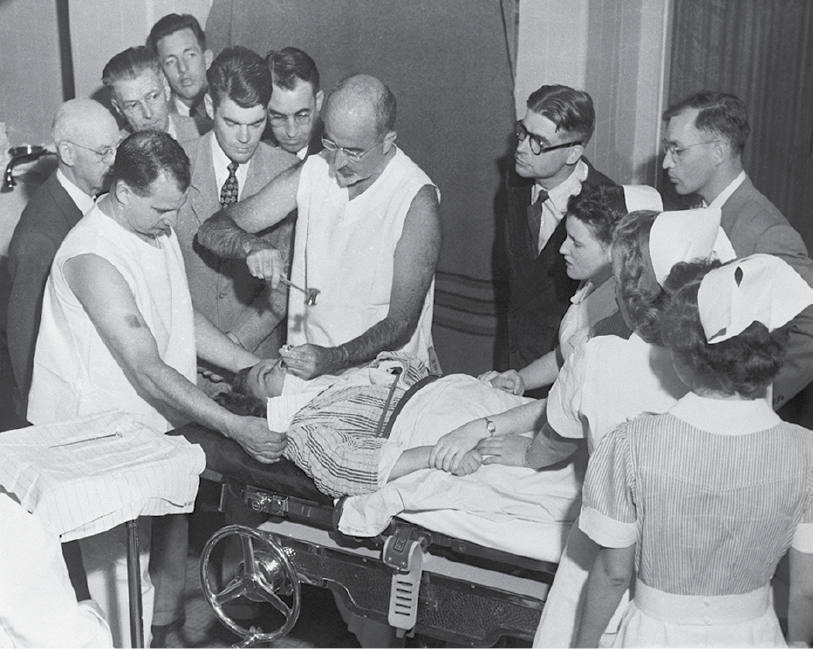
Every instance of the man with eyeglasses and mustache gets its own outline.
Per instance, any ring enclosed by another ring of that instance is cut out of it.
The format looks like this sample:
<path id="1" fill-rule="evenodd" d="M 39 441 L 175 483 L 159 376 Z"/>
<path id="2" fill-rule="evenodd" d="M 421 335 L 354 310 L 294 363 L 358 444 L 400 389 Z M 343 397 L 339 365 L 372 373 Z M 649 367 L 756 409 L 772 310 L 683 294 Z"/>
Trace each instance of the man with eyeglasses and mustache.
<path id="1" fill-rule="evenodd" d="M 170 111 L 170 88 L 156 55 L 151 49 L 145 46 L 129 48 L 112 57 L 103 70 L 102 83 L 110 89 L 110 99 L 113 107 L 126 122 L 126 128 L 121 135 L 125 137 L 132 133 L 149 130 L 167 133 L 180 143 L 184 144 L 199 138 L 198 128 L 193 119 Z"/>
<path id="2" fill-rule="evenodd" d="M 505 216 L 506 240 L 509 274 L 509 291 L 507 328 L 508 364 L 511 369 L 520 370 L 556 347 L 560 322 L 579 283 L 567 276 L 564 259 L 559 250 L 566 236 L 564 217 L 569 197 L 580 194 L 582 186 L 616 184 L 592 167 L 583 156 L 584 149 L 593 132 L 596 113 L 589 93 L 561 85 L 547 85 L 539 88 L 529 96 L 525 115 L 516 125 L 517 140 L 513 168 L 509 170 L 506 180 L 507 212 Z M 545 389 L 529 392 L 527 396 L 543 397 Z"/>
<path id="3" fill-rule="evenodd" d="M 740 98 L 730 94 L 701 90 L 665 110 L 666 128 L 663 167 L 679 195 L 697 195 L 705 206 L 722 208 L 721 225 L 737 258 L 759 253 L 776 255 L 788 262 L 809 284 L 813 285 L 813 266 L 802 238 L 775 206 L 755 188 L 743 168 L 742 153 L 750 129 L 745 104 Z M 813 308 L 807 308 L 787 326 L 788 336 L 787 358 L 773 385 L 773 405 L 776 410 L 813 380 Z"/>
<path id="4" fill-rule="evenodd" d="M 321 138 L 323 130 L 320 114 L 323 102 L 323 92 L 320 88 L 319 73 L 314 61 L 306 52 L 294 47 L 286 47 L 279 51 L 270 51 L 266 56 L 266 61 L 273 80 L 271 99 L 268 106 L 269 121 L 267 131 L 268 139 L 284 150 L 298 156 L 302 161 L 306 157 L 322 150 Z"/>
<path id="5" fill-rule="evenodd" d="M 36 191 L 26 206 L 12 236 L 9 250 L 8 265 L 11 281 L 7 333 L 12 369 L 19 393 L 15 399 L 17 411 L 21 421 L 25 419 L 44 290 L 51 264 L 58 248 L 69 231 L 94 204 L 96 196 L 108 190 L 110 171 L 120 139 L 118 127 L 114 118 L 102 104 L 92 100 L 74 99 L 62 105 L 55 116 L 52 132 L 58 163 L 57 171 Z"/>
<path id="6" fill-rule="evenodd" d="M 277 177 L 256 195 L 212 217 L 199 229 L 198 241 L 222 257 L 245 259 L 252 274 L 276 285 L 287 272 L 279 253 L 255 234 L 284 219 L 294 208 L 298 209 L 291 277 L 292 282 L 304 288 L 320 289 L 317 305 L 305 306 L 301 292 L 288 292 L 288 342 L 293 348 L 280 350 L 289 372 L 304 379 L 338 372 L 370 361 L 381 351 L 405 350 L 431 365 L 434 357 L 431 330 L 435 269 L 440 248 L 439 193 L 432 181 L 395 144 L 396 97 L 381 81 L 366 75 L 355 75 L 342 80 L 327 99 L 324 115 L 324 151 Z"/>

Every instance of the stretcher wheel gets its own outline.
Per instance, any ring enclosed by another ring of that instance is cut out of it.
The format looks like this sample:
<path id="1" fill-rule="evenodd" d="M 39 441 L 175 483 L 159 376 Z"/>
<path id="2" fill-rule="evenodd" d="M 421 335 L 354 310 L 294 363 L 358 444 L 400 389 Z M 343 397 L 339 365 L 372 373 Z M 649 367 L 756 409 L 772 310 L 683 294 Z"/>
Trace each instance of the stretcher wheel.
<path id="1" fill-rule="evenodd" d="M 202 589 L 214 613 L 227 628 L 244 639 L 240 646 L 251 646 L 256 643 L 272 642 L 288 634 L 296 623 L 301 610 L 301 590 L 297 573 L 285 550 L 266 534 L 255 529 L 240 525 L 230 525 L 219 530 L 208 540 L 201 555 L 200 574 Z M 268 602 L 285 617 L 285 623 L 278 629 L 270 633 L 254 627 L 247 629 L 230 618 L 224 610 L 224 605 L 243 596 L 255 602 Z M 213 550 L 222 541 L 231 536 L 239 537 L 242 553 L 242 560 L 237 569 L 234 577 L 219 593 L 211 577 L 210 563 Z M 282 597 L 290 599 L 291 603 L 287 603 Z"/>

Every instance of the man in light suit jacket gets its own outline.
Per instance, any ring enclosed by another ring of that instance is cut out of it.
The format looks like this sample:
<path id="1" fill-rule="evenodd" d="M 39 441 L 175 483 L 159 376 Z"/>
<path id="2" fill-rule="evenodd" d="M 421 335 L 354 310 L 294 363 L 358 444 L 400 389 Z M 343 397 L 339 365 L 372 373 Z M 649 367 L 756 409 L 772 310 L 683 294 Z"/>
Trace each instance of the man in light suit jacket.
<path id="1" fill-rule="evenodd" d="M 738 97 L 724 93 L 701 91 L 670 107 L 664 114 L 667 125 L 663 166 L 679 195 L 698 194 L 705 205 L 722 208 L 721 226 L 738 258 L 757 253 L 773 254 L 784 259 L 813 287 L 813 266 L 802 238 L 775 206 L 755 188 L 743 169 L 741 154 L 750 130 L 745 105 Z M 787 327 L 789 337 L 786 360 L 773 386 L 773 405 L 776 410 L 813 381 L 813 306 L 802 312 Z"/>
<path id="2" fill-rule="evenodd" d="M 199 245 L 195 238 L 200 225 L 222 208 L 256 193 L 277 175 L 297 162 L 296 157 L 259 141 L 266 125 L 268 103 L 271 92 L 271 76 L 263 59 L 253 51 L 237 46 L 222 51 L 207 72 L 214 111 L 214 126 L 212 131 L 185 147 L 192 166 L 192 180 L 187 201 L 180 213 L 177 231 L 183 253 L 194 307 L 235 342 L 261 356 L 275 355 L 279 348 L 285 327 L 277 326 L 286 316 L 287 292 L 283 285 L 272 291 L 271 286 L 251 276 L 243 260 L 221 259 Z M 289 254 L 294 223 L 287 219 L 262 235 L 273 245 Z"/>
<path id="3" fill-rule="evenodd" d="M 581 155 L 593 132 L 596 114 L 589 93 L 561 85 L 541 86 L 528 97 L 526 115 L 516 125 L 517 144 L 514 156 L 514 168 L 509 170 L 506 180 L 507 210 L 505 221 L 509 269 L 508 334 L 509 367 L 518 371 L 556 347 L 561 320 L 579 283 L 567 277 L 564 259 L 558 251 L 566 237 L 564 216 L 570 196 L 579 194 L 583 185 L 615 184 L 596 169 Z M 547 392 L 538 390 L 527 394 L 540 397 Z"/>

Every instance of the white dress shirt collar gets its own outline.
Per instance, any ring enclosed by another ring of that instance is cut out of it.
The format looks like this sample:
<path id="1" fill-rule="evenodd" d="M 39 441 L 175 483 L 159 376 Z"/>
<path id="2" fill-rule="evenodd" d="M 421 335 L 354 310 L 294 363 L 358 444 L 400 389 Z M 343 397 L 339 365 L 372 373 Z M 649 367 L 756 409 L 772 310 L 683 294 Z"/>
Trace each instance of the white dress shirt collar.
<path id="1" fill-rule="evenodd" d="M 721 208 L 734 192 L 746 179 L 746 174 L 744 169 L 707 207 L 717 207 Z"/>
<path id="2" fill-rule="evenodd" d="M 95 204 L 94 198 L 80 189 L 64 175 L 61 169 L 56 172 L 58 181 L 69 195 L 79 210 L 84 214 L 88 212 Z"/>

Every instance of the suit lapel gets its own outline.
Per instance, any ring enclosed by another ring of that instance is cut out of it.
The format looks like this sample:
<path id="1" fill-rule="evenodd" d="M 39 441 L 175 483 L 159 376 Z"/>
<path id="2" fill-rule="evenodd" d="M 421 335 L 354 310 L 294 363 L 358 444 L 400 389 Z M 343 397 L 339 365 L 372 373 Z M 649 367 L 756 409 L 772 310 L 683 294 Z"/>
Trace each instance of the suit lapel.
<path id="1" fill-rule="evenodd" d="M 190 189 L 190 199 L 193 213 L 200 224 L 220 208 L 219 196 L 213 162 L 211 146 L 211 138 L 214 136 L 210 133 L 200 138 L 194 164 L 194 169 Z"/>
<path id="2" fill-rule="evenodd" d="M 81 211 L 76 205 L 73 200 L 61 184 L 54 173 L 47 182 L 49 192 L 54 202 L 59 209 L 63 217 L 70 228 L 76 225 L 83 215 Z"/>

